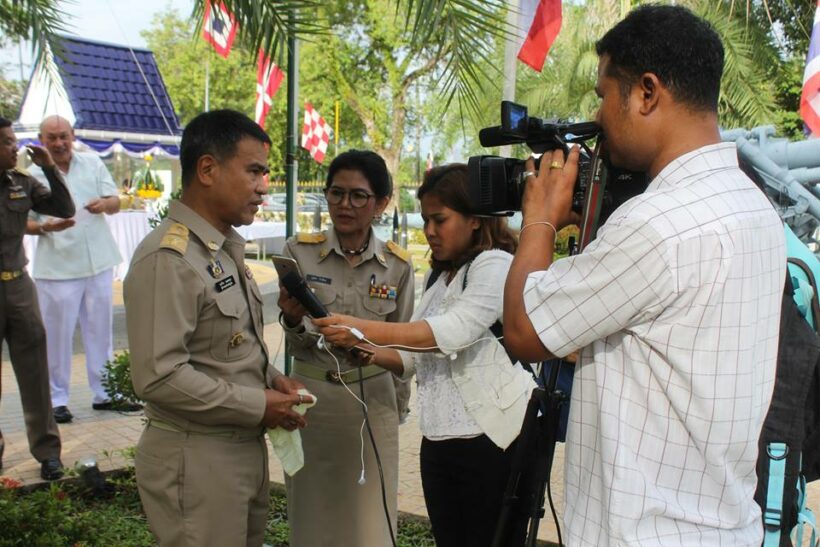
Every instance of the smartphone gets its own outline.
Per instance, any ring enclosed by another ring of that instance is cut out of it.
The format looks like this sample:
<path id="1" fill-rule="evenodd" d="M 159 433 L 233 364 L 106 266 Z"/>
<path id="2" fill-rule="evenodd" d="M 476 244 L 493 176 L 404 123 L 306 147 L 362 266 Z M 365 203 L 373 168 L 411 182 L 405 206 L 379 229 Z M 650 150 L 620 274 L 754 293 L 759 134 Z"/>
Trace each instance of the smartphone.
<path id="1" fill-rule="evenodd" d="M 277 255 L 272 255 L 271 259 L 279 277 L 281 279 L 290 272 L 294 272 L 301 277 L 303 277 L 299 269 L 298 264 L 293 258 Z"/>

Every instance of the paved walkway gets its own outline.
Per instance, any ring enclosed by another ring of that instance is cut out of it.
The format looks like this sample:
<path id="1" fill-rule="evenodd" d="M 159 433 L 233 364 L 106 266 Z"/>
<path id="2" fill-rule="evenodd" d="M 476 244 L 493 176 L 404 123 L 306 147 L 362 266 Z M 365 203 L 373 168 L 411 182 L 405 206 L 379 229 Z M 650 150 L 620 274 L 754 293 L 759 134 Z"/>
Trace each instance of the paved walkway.
<path id="1" fill-rule="evenodd" d="M 81 458 L 94 454 L 102 471 L 124 467 L 131 462 L 130 452 L 137 442 L 142 431 L 144 418 L 142 412 L 129 414 L 91 410 L 91 393 L 86 380 L 84 354 L 75 353 L 72 363 L 71 397 L 69 407 L 74 415 L 73 423 L 59 425 L 63 444 L 62 460 L 65 466 L 72 466 Z M 18 389 L 7 355 L 1 368 L 3 393 L 0 402 L 0 427 L 7 442 L 1 475 L 15 479 L 27 484 L 42 482 L 39 476 L 39 465 L 30 455 L 25 435 Z M 411 413 L 407 422 L 400 427 L 399 480 L 398 507 L 401 512 L 427 518 L 420 478 L 418 457 L 421 438 L 415 414 Z M 267 301 L 265 339 L 280 370 L 283 365 L 282 330 L 275 321 L 277 314 L 268 310 L 271 299 L 275 304 L 276 278 L 272 268 L 251 262 L 252 268 Z M 563 465 L 563 452 L 560 444 L 554 468 L 559 471 L 554 474 L 552 491 L 560 516 L 563 506 L 562 482 L 560 470 Z M 551 517 L 547 516 L 542 522 L 538 534 L 539 539 L 556 541 L 557 537 Z M 273 454 L 270 461 L 271 481 L 284 485 L 282 468 Z M 122 313 L 121 284 L 114 283 L 115 316 Z M 124 348 L 116 340 L 125 340 L 124 333 L 115 331 L 115 350 Z M 115 319 L 115 330 L 119 330 L 118 323 L 125 324 Z"/>
<path id="2" fill-rule="evenodd" d="M 94 455 L 103 471 L 120 468 L 131 462 L 130 451 L 135 446 L 143 428 L 143 413 L 127 414 L 113 412 L 95 411 L 91 409 L 91 393 L 86 380 L 84 354 L 76 353 L 73 360 L 70 408 L 75 417 L 73 423 L 59 425 L 63 443 L 63 464 L 71 466 L 82 457 Z M 23 423 L 18 389 L 8 358 L 4 353 L 3 365 L 0 369 L 3 393 L 0 402 L 0 426 L 6 441 L 4 467 L 0 475 L 19 480 L 25 484 L 40 483 L 39 465 L 29 454 Z M 415 414 L 411 413 L 407 423 L 400 427 L 399 482 L 398 505 L 400 511 L 425 518 L 427 515 L 421 487 L 418 458 L 421 439 Z M 265 316 L 268 323 L 265 330 L 265 339 L 279 369 L 283 367 L 282 330 L 275 321 L 276 277 L 275 271 L 266 265 L 250 262 L 265 299 Z M 563 512 L 563 443 L 557 446 L 551 487 L 559 520 Z M 115 283 L 114 293 L 115 311 L 115 350 L 125 348 L 125 339 L 121 292 L 121 284 Z M 538 539 L 557 542 L 555 526 L 547 507 L 547 515 L 541 522 Z M 820 480 L 808 486 L 808 506 L 816 511 L 820 508 Z M 270 461 L 271 481 L 284 485 L 283 473 L 278 461 L 273 455 Z"/>

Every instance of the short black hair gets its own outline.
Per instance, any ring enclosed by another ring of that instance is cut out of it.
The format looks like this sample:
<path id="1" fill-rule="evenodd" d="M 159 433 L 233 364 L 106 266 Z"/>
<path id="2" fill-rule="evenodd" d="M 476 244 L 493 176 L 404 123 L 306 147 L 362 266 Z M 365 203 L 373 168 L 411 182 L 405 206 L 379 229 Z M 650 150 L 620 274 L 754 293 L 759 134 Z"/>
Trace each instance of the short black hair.
<path id="1" fill-rule="evenodd" d="M 599 56 L 609 55 L 609 75 L 620 81 L 622 93 L 636 83 L 641 74 L 652 73 L 669 89 L 676 101 L 685 104 L 696 111 L 717 111 L 720 83 L 724 62 L 724 50 L 720 37 L 709 23 L 681 6 L 648 4 L 636 8 L 604 35 L 596 44 L 596 51 Z"/>
<path id="2" fill-rule="evenodd" d="M 372 151 L 368 151 L 351 149 L 340 154 L 331 162 L 326 179 L 325 189 L 330 187 L 337 172 L 343 170 L 359 171 L 368 181 L 373 192 L 377 198 L 391 197 L 393 192 L 392 178 L 382 157 Z"/>
<path id="3" fill-rule="evenodd" d="M 12 121 L 4 117 L 0 117 L 0 129 L 13 126 L 12 125 Z"/>
<path id="4" fill-rule="evenodd" d="M 196 171 L 196 164 L 203 155 L 210 154 L 222 162 L 235 154 L 238 143 L 244 138 L 251 138 L 270 145 L 271 140 L 261 127 L 244 114 L 234 110 L 224 109 L 202 113 L 198 115 L 188 123 L 183 132 L 180 148 L 180 158 L 182 182 L 183 187 L 187 187 L 193 179 Z"/>

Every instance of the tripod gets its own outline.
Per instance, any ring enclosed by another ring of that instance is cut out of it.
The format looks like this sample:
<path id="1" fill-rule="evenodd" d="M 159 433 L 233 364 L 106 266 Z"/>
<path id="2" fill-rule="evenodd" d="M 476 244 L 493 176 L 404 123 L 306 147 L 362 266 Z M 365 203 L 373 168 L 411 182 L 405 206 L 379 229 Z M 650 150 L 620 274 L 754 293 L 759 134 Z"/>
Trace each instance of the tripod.
<path id="1" fill-rule="evenodd" d="M 559 371 L 564 362 L 555 359 L 545 388 L 535 388 L 529 401 L 513 458 L 500 515 L 493 540 L 492 547 L 507 547 L 523 545 L 527 547 L 535 547 L 540 518 L 544 516 L 545 493 L 549 483 L 562 407 L 568 399 L 568 394 L 557 387 Z M 527 530 L 526 538 L 522 537 L 523 529 Z M 543 415 L 538 415 L 543 408 Z"/>

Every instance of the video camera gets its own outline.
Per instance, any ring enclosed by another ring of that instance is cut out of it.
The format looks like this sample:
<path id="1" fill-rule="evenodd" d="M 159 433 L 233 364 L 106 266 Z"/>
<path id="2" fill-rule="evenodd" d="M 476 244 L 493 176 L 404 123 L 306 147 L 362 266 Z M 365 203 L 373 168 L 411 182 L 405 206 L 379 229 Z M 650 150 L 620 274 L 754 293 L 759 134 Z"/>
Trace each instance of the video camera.
<path id="1" fill-rule="evenodd" d="M 617 169 L 611 166 L 601 154 L 601 145 L 604 140 L 600 126 L 593 122 L 572 123 L 558 119 L 543 120 L 528 115 L 527 107 L 508 101 L 501 101 L 501 125 L 480 129 L 479 140 L 483 146 L 488 147 L 525 143 L 536 155 L 562 148 L 565 158 L 571 144 L 580 144 L 581 151 L 572 207 L 575 212 L 582 213 L 588 199 L 595 199 L 597 208 L 593 215 L 600 224 L 622 203 L 645 190 L 648 182 L 645 175 Z M 489 216 L 508 216 L 521 209 L 521 202 L 525 186 L 525 160 L 488 155 L 470 157 L 468 161 L 470 210 L 473 214 Z M 604 192 L 599 195 L 591 195 L 595 183 L 600 183 Z M 585 142 L 596 138 L 595 150 L 591 150 Z M 541 158 L 535 158 L 536 170 Z M 606 181 L 614 183 L 610 187 Z"/>

